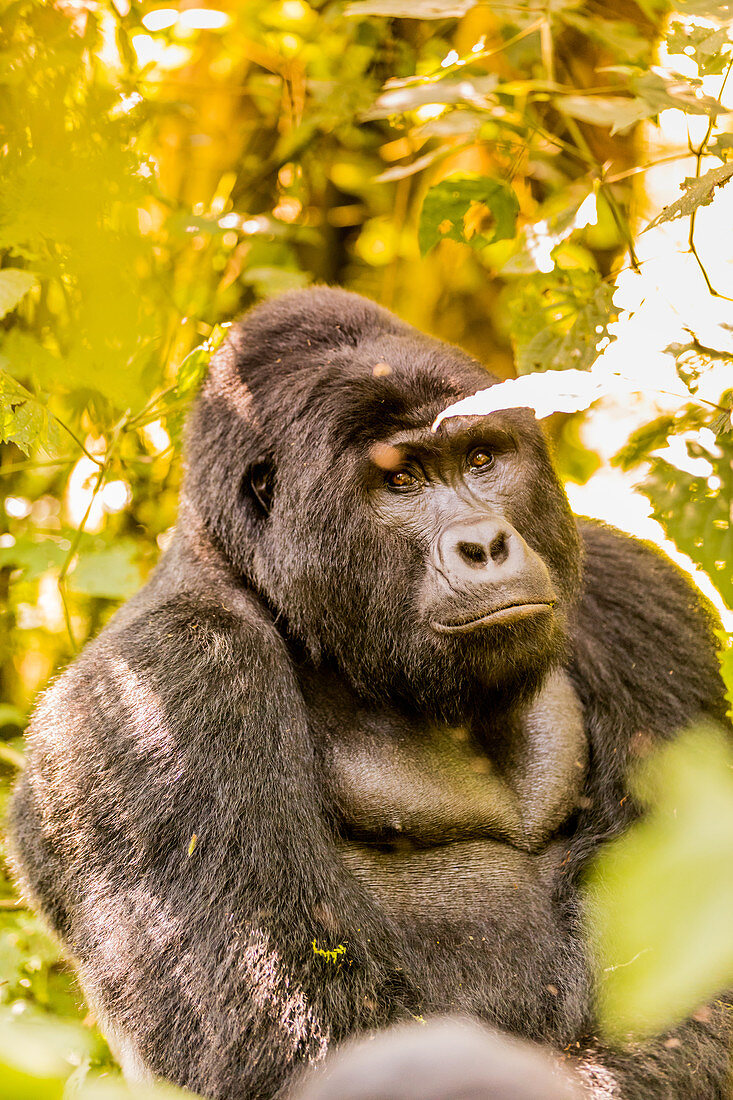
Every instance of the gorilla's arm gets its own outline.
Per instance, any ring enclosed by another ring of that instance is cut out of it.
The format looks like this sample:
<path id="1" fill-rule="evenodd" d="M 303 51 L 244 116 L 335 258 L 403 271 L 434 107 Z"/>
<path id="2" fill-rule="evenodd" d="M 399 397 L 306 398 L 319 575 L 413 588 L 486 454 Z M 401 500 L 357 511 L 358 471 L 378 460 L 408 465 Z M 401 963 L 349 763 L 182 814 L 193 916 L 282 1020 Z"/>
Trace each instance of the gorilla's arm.
<path id="1" fill-rule="evenodd" d="M 369 903 L 354 884 L 345 891 L 318 806 L 312 748 L 298 691 L 278 635 L 249 597 L 229 591 L 224 606 L 185 595 L 147 607 L 144 592 L 51 688 L 38 710 L 30 736 L 30 764 L 13 804 L 15 842 L 30 889 L 78 962 L 84 986 L 126 1071 L 133 1076 L 159 1075 L 213 1097 L 274 1097 L 297 1061 L 320 1058 L 330 1040 L 371 1021 L 369 1007 L 385 1003 L 380 953 L 390 938 L 384 924 L 370 930 Z M 324 953 L 336 947 L 347 938 L 352 967 Z M 358 916 L 344 933 L 357 897 Z"/>

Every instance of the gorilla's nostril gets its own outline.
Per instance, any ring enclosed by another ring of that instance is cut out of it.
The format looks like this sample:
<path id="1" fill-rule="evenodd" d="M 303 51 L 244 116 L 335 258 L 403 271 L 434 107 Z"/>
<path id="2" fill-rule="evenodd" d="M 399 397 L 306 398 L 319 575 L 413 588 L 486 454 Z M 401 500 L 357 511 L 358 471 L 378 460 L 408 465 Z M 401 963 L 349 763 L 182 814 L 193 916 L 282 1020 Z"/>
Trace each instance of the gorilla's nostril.
<path id="1" fill-rule="evenodd" d="M 500 565 L 505 562 L 509 554 L 509 549 L 507 537 L 504 532 L 499 532 L 492 541 L 489 548 L 489 553 L 492 560 L 495 564 Z"/>
<path id="2" fill-rule="evenodd" d="M 471 542 L 460 542 L 457 547 L 459 554 L 469 563 L 473 565 L 485 565 L 488 559 L 485 547 L 480 544 Z"/>

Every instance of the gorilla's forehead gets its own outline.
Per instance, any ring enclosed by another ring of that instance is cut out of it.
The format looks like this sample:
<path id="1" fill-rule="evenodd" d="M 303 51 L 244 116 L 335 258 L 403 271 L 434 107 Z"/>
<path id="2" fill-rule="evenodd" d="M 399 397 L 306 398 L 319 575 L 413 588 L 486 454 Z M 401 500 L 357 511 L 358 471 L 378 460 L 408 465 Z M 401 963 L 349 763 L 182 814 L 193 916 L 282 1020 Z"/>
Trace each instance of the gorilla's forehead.
<path id="1" fill-rule="evenodd" d="M 477 362 L 458 349 L 433 339 L 410 333 L 406 335 L 382 335 L 353 347 L 336 349 L 325 355 L 308 356 L 299 369 L 300 397 L 297 418 L 309 425 L 315 421 L 346 446 L 397 431 L 430 425 L 438 413 L 449 404 L 497 381 Z"/>

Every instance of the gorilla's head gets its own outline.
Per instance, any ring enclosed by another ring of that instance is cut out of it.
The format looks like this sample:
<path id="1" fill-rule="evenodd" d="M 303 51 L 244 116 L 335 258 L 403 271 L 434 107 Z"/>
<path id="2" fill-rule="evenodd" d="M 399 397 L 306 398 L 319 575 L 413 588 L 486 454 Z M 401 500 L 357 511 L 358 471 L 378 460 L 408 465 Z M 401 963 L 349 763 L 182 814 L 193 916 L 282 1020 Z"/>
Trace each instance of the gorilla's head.
<path id="1" fill-rule="evenodd" d="M 214 358 L 189 424 L 184 509 L 271 610 L 279 630 L 305 647 L 313 661 L 338 667 L 364 696 L 405 702 L 452 720 L 486 704 L 528 697 L 563 651 L 565 611 L 579 587 L 579 542 L 575 522 L 548 456 L 542 433 L 530 411 L 512 410 L 485 417 L 449 418 L 433 433 L 433 418 L 448 404 L 496 381 L 475 361 L 452 346 L 424 336 L 368 300 L 340 290 L 317 288 L 286 295 L 252 310 Z"/>

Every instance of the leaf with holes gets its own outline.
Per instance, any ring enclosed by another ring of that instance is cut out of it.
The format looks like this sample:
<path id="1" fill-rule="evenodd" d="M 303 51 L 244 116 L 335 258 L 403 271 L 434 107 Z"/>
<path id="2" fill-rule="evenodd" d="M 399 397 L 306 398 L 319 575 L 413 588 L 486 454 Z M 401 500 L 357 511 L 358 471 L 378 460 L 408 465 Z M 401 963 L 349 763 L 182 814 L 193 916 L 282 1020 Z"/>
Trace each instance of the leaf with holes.
<path id="1" fill-rule="evenodd" d="M 645 228 L 644 232 L 666 222 L 692 215 L 699 207 L 709 205 L 713 200 L 716 189 L 725 185 L 733 176 L 733 161 L 711 169 L 698 178 L 686 178 L 680 186 L 685 192 L 683 196 L 668 206 Z"/>
<path id="2" fill-rule="evenodd" d="M 498 240 L 514 238 L 519 204 L 513 190 L 504 182 L 486 177 L 455 176 L 447 178 L 429 190 L 423 203 L 418 233 L 419 245 L 423 257 L 442 240 L 447 239 L 469 244 L 472 248 L 481 248 Z M 472 225 L 467 224 L 467 215 L 474 219 Z M 484 224 L 487 218 L 490 224 Z"/>
<path id="3" fill-rule="evenodd" d="M 558 370 L 569 368 L 588 369 L 598 356 L 597 346 L 603 338 L 612 339 L 607 327 L 616 317 L 613 302 L 614 288 L 603 282 L 596 272 L 574 270 L 564 271 L 556 270 L 550 273 L 533 275 L 519 280 L 514 291 L 507 299 L 511 335 L 515 348 L 518 374 L 551 369 Z"/>
<path id="4" fill-rule="evenodd" d="M 51 456 L 58 454 L 62 446 L 61 434 L 58 423 L 43 403 L 35 398 L 28 390 L 0 368 L 0 442 L 13 442 L 28 455 L 34 447 L 39 447 Z"/>

